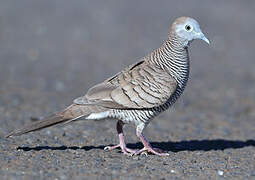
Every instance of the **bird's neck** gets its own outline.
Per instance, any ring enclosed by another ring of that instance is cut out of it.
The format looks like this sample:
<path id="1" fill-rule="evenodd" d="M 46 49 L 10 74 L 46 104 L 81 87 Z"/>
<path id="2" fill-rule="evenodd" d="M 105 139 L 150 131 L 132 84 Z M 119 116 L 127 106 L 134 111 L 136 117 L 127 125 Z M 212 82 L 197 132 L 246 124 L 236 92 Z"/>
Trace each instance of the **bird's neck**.
<path id="1" fill-rule="evenodd" d="M 181 89 L 185 89 L 184 88 L 187 82 L 189 74 L 189 59 L 187 46 L 185 44 L 180 38 L 176 37 L 169 37 L 167 41 L 158 49 L 153 52 L 150 56 L 151 56 L 150 61 L 151 61 L 158 66 L 163 69 L 168 71 L 172 77 L 176 80 L 178 84 Z"/>

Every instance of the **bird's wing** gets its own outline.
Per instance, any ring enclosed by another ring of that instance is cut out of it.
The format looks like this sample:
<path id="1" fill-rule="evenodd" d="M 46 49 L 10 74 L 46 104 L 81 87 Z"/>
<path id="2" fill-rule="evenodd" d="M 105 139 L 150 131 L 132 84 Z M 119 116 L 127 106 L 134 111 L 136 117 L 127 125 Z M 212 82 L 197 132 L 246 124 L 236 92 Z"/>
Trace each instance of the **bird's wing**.
<path id="1" fill-rule="evenodd" d="M 95 86 L 88 90 L 87 94 L 83 97 L 77 98 L 73 103 L 80 104 L 95 104 L 109 108 L 120 109 L 142 109 L 155 107 L 164 104 L 168 99 L 175 91 L 177 86 L 177 83 L 173 77 L 169 73 L 162 69 L 150 64 L 144 60 L 130 66 L 121 72 L 101 83 Z"/>

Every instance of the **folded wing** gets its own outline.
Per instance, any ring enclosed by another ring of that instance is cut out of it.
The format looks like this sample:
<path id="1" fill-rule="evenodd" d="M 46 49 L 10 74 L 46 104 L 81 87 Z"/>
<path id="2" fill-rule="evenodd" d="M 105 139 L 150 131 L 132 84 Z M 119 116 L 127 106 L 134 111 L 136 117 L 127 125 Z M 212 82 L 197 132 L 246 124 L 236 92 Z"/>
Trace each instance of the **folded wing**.
<path id="1" fill-rule="evenodd" d="M 120 109 L 142 109 L 156 107 L 161 105 L 165 103 L 176 90 L 177 84 L 175 80 L 169 73 L 162 69 L 158 67 L 152 65 L 145 61 L 141 61 L 127 68 L 123 71 L 101 83 L 91 88 L 84 97 L 77 98 L 73 103 L 80 104 L 94 104 L 102 106 L 109 108 Z"/>

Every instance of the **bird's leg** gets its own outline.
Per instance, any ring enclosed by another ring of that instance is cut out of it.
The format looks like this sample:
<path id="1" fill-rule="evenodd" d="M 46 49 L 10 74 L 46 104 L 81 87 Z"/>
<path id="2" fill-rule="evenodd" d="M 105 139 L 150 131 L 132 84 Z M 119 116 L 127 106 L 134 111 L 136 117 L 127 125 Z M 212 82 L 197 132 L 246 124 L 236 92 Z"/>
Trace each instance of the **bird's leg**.
<path id="1" fill-rule="evenodd" d="M 131 155 L 135 153 L 137 151 L 135 150 L 134 150 L 127 148 L 125 143 L 123 131 L 123 127 L 124 123 L 123 122 L 119 120 L 117 123 L 116 127 L 119 137 L 119 144 L 112 146 L 107 146 L 103 149 L 106 150 L 112 150 L 117 148 L 121 148 L 121 149 L 124 154 Z"/>
<path id="2" fill-rule="evenodd" d="M 136 131 L 137 135 L 140 139 L 144 146 L 144 148 L 141 148 L 143 149 L 137 151 L 135 154 L 136 155 L 143 153 L 149 152 L 150 153 L 161 156 L 168 156 L 169 154 L 164 152 L 164 151 L 158 148 L 153 148 L 149 142 L 144 136 L 142 133 L 142 131 L 144 128 L 144 126 L 142 126 L 142 130 L 140 125 L 140 127 L 138 126 Z"/>

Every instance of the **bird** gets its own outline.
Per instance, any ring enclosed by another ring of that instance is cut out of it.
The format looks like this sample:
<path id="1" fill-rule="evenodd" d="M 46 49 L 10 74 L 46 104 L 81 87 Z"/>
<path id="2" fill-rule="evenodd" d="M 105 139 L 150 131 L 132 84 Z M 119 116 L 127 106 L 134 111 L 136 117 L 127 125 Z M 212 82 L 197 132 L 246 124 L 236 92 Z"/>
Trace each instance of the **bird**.
<path id="1" fill-rule="evenodd" d="M 189 53 L 188 48 L 193 40 L 198 39 L 202 40 L 209 44 L 210 42 L 201 30 L 198 22 L 194 18 L 184 16 L 175 19 L 170 27 L 170 31 L 168 37 L 161 46 L 142 58 L 137 62 L 127 67 L 115 75 L 90 88 L 85 95 L 77 98 L 68 107 L 41 120 L 32 123 L 11 132 L 5 137 L 16 136 L 35 131 L 61 123 L 69 123 L 74 121 L 83 119 L 88 120 L 114 119 L 117 121 L 116 128 L 119 138 L 119 144 L 112 146 L 106 146 L 104 149 L 108 151 L 118 148 L 126 155 L 137 155 L 146 153 L 162 156 L 166 156 L 170 154 L 158 148 L 154 148 L 145 137 L 143 132 L 152 119 L 173 105 L 183 92 L 187 83 L 189 77 L 190 65 Z M 130 123 L 136 126 L 136 134 L 144 146 L 141 150 L 131 149 L 126 146 L 123 130 L 123 126 Z"/>

